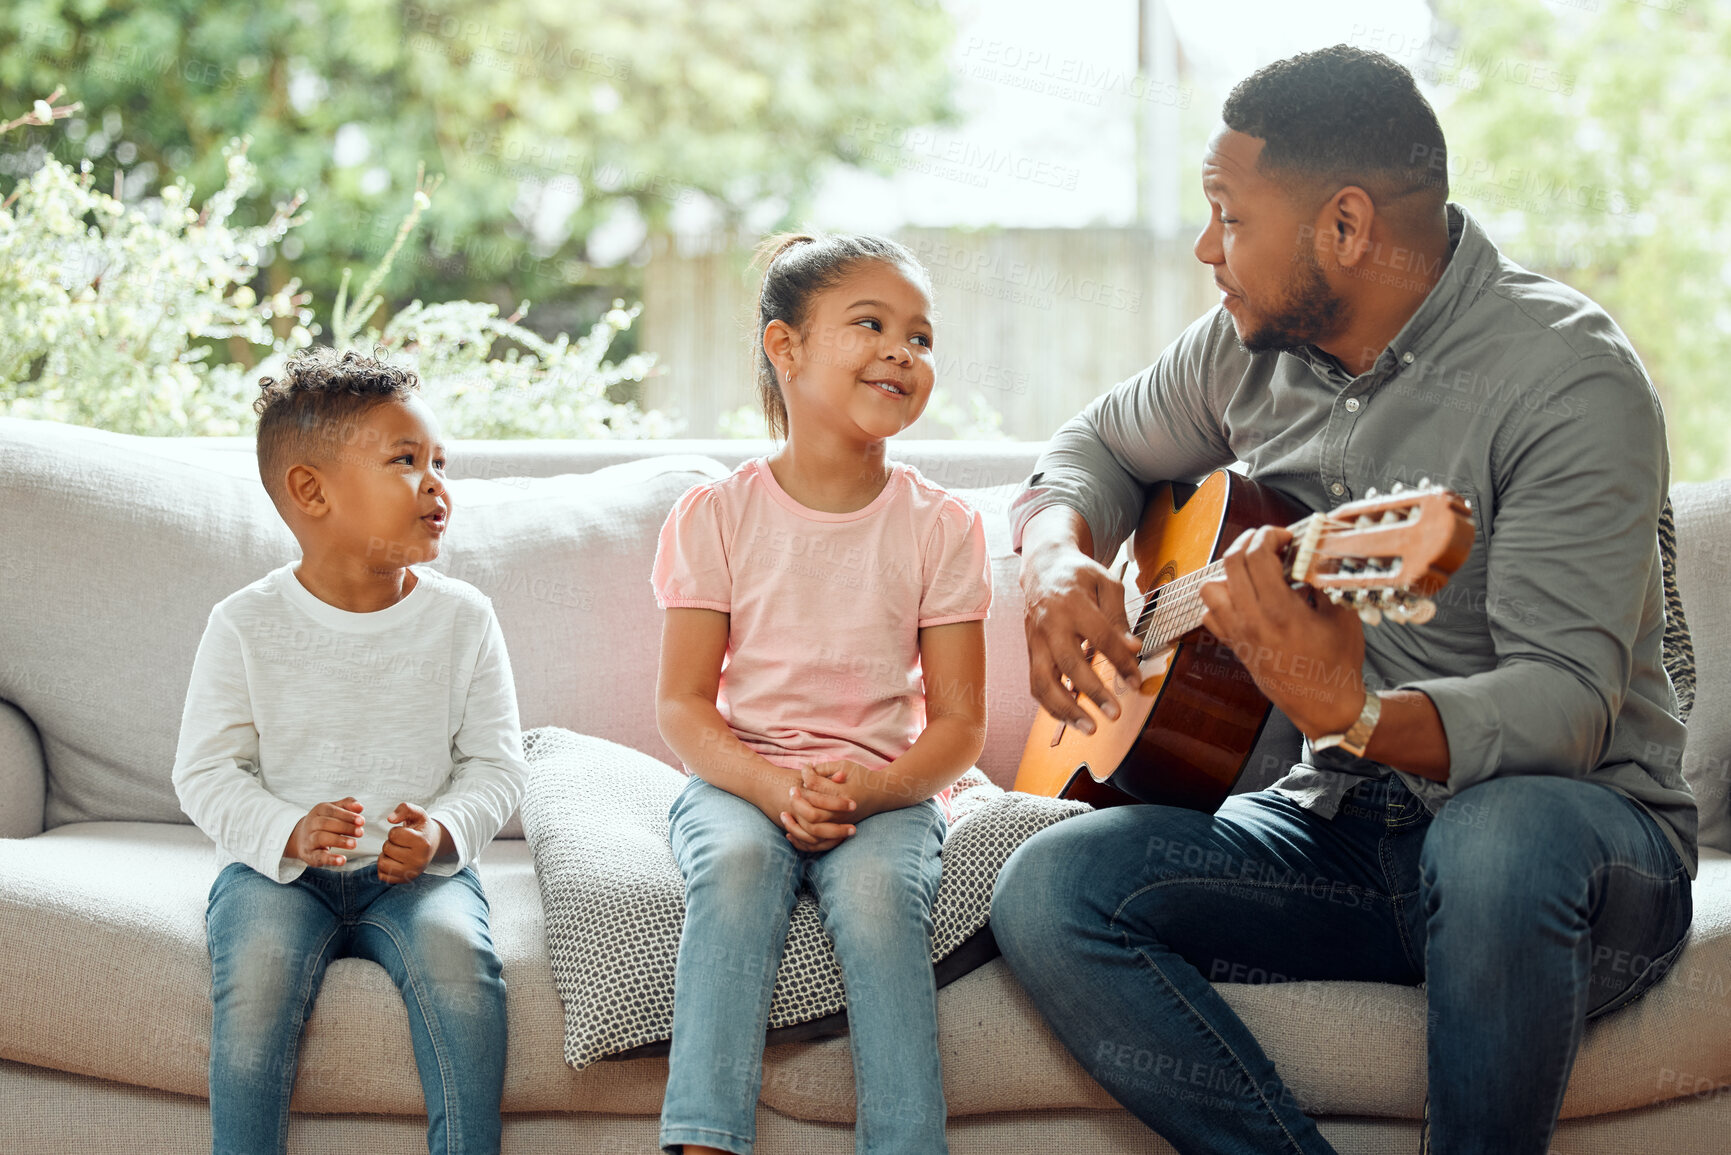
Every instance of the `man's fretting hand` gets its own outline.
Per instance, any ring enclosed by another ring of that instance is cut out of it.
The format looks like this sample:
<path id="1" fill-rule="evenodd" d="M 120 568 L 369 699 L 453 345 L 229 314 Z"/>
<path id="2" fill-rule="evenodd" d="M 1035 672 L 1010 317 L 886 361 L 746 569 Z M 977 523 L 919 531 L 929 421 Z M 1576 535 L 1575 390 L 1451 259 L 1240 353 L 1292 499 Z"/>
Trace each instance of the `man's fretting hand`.
<path id="1" fill-rule="evenodd" d="M 363 805 L 351 796 L 335 802 L 318 803 L 296 823 L 285 848 L 284 856 L 302 861 L 309 866 L 328 868 L 341 867 L 346 861 L 346 855 L 340 851 L 354 848 L 364 829 Z"/>

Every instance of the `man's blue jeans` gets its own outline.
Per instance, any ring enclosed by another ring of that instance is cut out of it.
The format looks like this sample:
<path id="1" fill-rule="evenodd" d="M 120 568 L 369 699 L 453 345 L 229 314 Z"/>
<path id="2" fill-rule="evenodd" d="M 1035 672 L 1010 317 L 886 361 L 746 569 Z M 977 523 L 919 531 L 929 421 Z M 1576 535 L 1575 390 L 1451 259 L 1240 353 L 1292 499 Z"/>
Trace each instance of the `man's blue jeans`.
<path id="1" fill-rule="evenodd" d="M 446 877 L 423 874 L 409 883 L 384 884 L 372 863 L 349 873 L 310 867 L 288 884 L 280 884 L 239 862 L 222 869 L 208 895 L 207 928 L 212 965 L 213 1021 L 209 1072 L 214 1155 L 263 1155 L 285 1152 L 292 1090 L 296 1082 L 300 1038 L 331 959 L 348 955 L 379 962 L 404 995 L 413 1050 L 429 1118 L 430 1153 L 497 1153 L 500 1148 L 500 1107 L 506 1052 L 505 984 L 488 925 L 488 904 L 472 866 Z M 380 1067 L 403 1062 L 409 1057 L 389 1049 L 389 1040 L 336 1026 L 343 1050 Z M 336 1076 L 309 1069 L 302 1082 Z"/>
<path id="2" fill-rule="evenodd" d="M 946 1150 L 946 1111 L 937 1042 L 936 991 L 931 959 L 932 905 L 938 886 L 946 821 L 935 799 L 873 815 L 856 823 L 856 834 L 824 853 L 802 852 L 753 804 L 693 775 L 670 809 L 670 840 L 686 882 L 686 913 L 676 964 L 674 1024 L 660 1134 L 662 1149 L 676 1153 L 688 1142 L 743 1154 L 752 1150 L 766 1026 L 791 914 L 802 878 L 809 877 L 843 973 L 857 1095 L 856 1150 L 863 1155 L 938 1155 Z"/>
<path id="3" fill-rule="evenodd" d="M 992 924 L 1006 959 L 1058 1037 L 1102 1086 L 1181 1153 L 1332 1152 L 1257 1042 L 1209 981 L 1352 980 L 1427 985 L 1429 1110 L 1432 1149 L 1450 1155 L 1544 1155 L 1586 1021 L 1629 1002 L 1665 973 L 1680 948 L 1692 914 L 1688 874 L 1656 823 L 1609 788 L 1560 777 L 1499 777 L 1460 792 L 1434 816 L 1393 776 L 1358 785 L 1330 821 L 1271 791 L 1233 797 L 1214 815 L 1148 804 L 1111 808 L 1061 822 L 1026 841 L 1004 866 L 993 897 Z"/>

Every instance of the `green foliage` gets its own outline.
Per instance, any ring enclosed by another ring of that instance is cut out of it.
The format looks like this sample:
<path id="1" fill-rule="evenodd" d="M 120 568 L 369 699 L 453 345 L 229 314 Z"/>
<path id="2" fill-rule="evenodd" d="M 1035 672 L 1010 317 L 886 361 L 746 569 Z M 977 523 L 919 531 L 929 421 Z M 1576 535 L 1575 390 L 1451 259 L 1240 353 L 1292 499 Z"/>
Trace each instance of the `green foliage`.
<path id="1" fill-rule="evenodd" d="M 1441 13 L 1459 39 L 1437 55 L 1440 79 L 1460 90 L 1440 112 L 1450 146 L 1451 195 L 1483 218 L 1515 259 L 1576 286 L 1604 306 L 1635 344 L 1666 405 L 1675 480 L 1706 479 L 1731 474 L 1731 395 L 1720 375 L 1731 360 L 1731 265 L 1727 264 L 1731 199 L 1731 8 L 1723 4 L 1607 0 L 1588 9 L 1544 6 L 1535 0 L 1444 0 Z"/>
<path id="2" fill-rule="evenodd" d="M 853 152 L 863 124 L 894 129 L 946 118 L 950 80 L 943 59 L 953 30 L 941 7 L 927 0 L 880 0 L 870 5 L 835 5 L 823 0 L 633 0 L 528 0 L 505 7 L 482 0 L 16 0 L 0 6 L 0 107 L 17 107 L 64 79 L 89 109 L 64 141 L 41 135 L 23 146 L 52 147 L 74 168 L 88 154 L 103 188 L 121 171 L 128 202 L 170 174 L 207 188 L 223 182 L 223 142 L 250 136 L 250 156 L 269 184 L 244 197 L 237 220 L 263 222 L 271 200 L 304 189 L 312 209 L 266 272 L 273 287 L 292 269 L 322 302 L 333 300 L 344 267 L 375 262 L 395 238 L 401 204 L 421 160 L 447 181 L 433 233 L 403 253 L 380 290 L 384 298 L 478 299 L 508 307 L 523 296 L 581 302 L 591 318 L 634 281 L 633 269 L 594 267 L 588 241 L 598 228 L 629 244 L 643 227 L 662 228 L 680 203 L 704 197 L 726 223 L 768 228 L 800 217 L 822 169 Z"/>
<path id="3" fill-rule="evenodd" d="M 292 279 L 265 301 L 250 288 L 261 254 L 299 225 L 298 200 L 279 207 L 265 226 L 237 227 L 229 218 L 257 179 L 242 143 L 227 148 L 226 182 L 198 211 L 192 208 L 193 189 L 179 182 L 133 207 L 96 189 L 88 166 L 79 174 L 50 157 L 0 202 L 0 414 L 67 421 L 136 434 L 233 435 L 252 429 L 253 378 L 277 372 L 290 351 L 310 344 L 318 330 L 306 295 Z M 629 329 L 638 312 L 617 301 L 584 338 L 544 338 L 519 324 L 526 302 L 508 319 L 490 302 L 454 301 L 426 306 L 418 299 L 371 328 L 365 319 L 384 310 L 375 290 L 430 201 L 431 186 L 418 187 L 386 258 L 363 283 L 353 309 L 345 301 L 350 272 L 345 267 L 333 313 L 338 347 L 383 352 L 415 366 L 447 433 L 463 437 L 657 437 L 674 432 L 669 419 L 614 396 L 642 380 L 654 360 L 638 353 L 614 364 L 605 359 L 616 336 Z M 51 128 L 77 106 L 54 108 L 58 93 L 0 129 Z M 247 356 L 213 365 L 207 339 L 241 345 Z"/>
<path id="4" fill-rule="evenodd" d="M 311 316 L 294 280 L 262 302 L 250 287 L 260 253 L 291 228 L 294 203 L 280 208 L 263 227 L 236 227 L 230 220 L 235 204 L 253 186 L 255 174 L 242 146 L 224 149 L 227 181 L 200 211 L 191 208 L 192 189 L 177 182 L 147 205 L 130 206 L 96 189 L 92 175 L 50 160 L 6 194 L 0 215 L 0 412 L 151 434 L 233 434 L 247 405 L 237 371 L 216 372 L 207 362 L 209 339 L 239 340 L 274 354 L 311 343 Z M 56 118 L 50 101 L 37 101 L 24 123 L 43 128 Z M 271 326 L 282 321 L 290 326 L 282 337 Z"/>
<path id="5" fill-rule="evenodd" d="M 674 423 L 658 410 L 643 411 L 634 402 L 611 399 L 622 387 L 640 383 L 653 364 L 653 357 L 636 353 L 615 364 L 604 360 L 617 335 L 629 329 L 642 306 L 625 309 L 620 300 L 575 343 L 563 333 L 549 341 L 518 324 L 527 302 L 510 318 L 499 318 L 497 305 L 462 300 L 426 306 L 417 300 L 395 313 L 382 329 L 373 331 L 358 346 L 400 355 L 418 368 L 427 397 L 448 434 L 469 438 L 575 437 L 636 439 L 666 437 L 678 431 Z M 508 342 L 501 355 L 493 353 L 498 343 Z"/>

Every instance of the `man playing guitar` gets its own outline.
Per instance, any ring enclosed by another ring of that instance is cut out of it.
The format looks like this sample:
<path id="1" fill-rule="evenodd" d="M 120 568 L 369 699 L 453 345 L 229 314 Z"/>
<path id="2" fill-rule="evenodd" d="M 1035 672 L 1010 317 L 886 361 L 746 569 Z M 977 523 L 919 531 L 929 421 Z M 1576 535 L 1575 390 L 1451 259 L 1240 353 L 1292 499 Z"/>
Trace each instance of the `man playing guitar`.
<path id="1" fill-rule="evenodd" d="M 1156 481 L 1196 479 L 1237 460 L 1253 479 L 1319 511 L 1428 477 L 1471 505 L 1478 538 L 1424 628 L 1365 631 L 1353 610 L 1293 590 L 1280 563 L 1290 535 L 1272 526 L 1243 534 L 1203 592 L 1205 627 L 1240 655 L 1263 694 L 1306 736 L 1300 762 L 1272 789 L 1233 796 L 1215 814 L 1163 805 L 1117 805 L 1057 824 L 1024 843 L 1001 873 L 992 925 L 1007 960 L 1060 1039 L 1103 1087 L 1181 1152 L 1332 1151 L 1259 1044 L 1209 982 L 1247 975 L 1425 984 L 1428 1003 L 1428 1130 L 1438 1152 L 1545 1153 L 1586 1021 L 1629 1003 L 1666 972 L 1689 928 L 1697 811 L 1680 771 L 1684 731 L 1660 656 L 1664 619 L 1656 528 L 1669 480 L 1660 402 L 1624 333 L 1583 294 L 1507 261 L 1475 220 L 1447 198 L 1448 159 L 1439 123 L 1406 70 L 1388 57 L 1341 46 L 1280 61 L 1247 78 L 1228 97 L 1201 174 L 1212 217 L 1194 246 L 1223 296 L 1148 368 L 1102 395 L 1057 432 L 1011 511 L 1026 600 L 1032 694 L 1054 719 L 1092 731 L 1082 698 L 1111 718 L 1119 708 L 1084 645 L 1132 679 L 1140 668 L 1122 587 L 1107 569 Z"/>

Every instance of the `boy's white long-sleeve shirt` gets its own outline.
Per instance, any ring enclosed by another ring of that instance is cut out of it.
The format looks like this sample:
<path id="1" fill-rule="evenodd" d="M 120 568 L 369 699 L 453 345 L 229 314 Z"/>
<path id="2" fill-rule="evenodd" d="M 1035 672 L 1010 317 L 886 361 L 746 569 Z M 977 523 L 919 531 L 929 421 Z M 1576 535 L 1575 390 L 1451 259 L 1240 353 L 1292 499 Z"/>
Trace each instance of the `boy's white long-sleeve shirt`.
<path id="1" fill-rule="evenodd" d="M 296 823 L 315 805 L 352 795 L 363 804 L 364 836 L 353 849 L 338 848 L 350 871 L 374 862 L 390 830 L 386 817 L 401 801 L 416 803 L 445 826 L 454 844 L 455 860 L 434 857 L 425 872 L 450 876 L 466 865 L 512 816 L 527 782 L 512 673 L 491 602 L 472 586 L 422 566 L 412 567 L 418 582 L 408 595 L 384 610 L 357 614 L 324 603 L 301 584 L 290 562 L 214 606 L 195 658 L 172 778 L 182 809 L 217 845 L 220 868 L 236 860 L 283 884 L 295 879 L 306 865 L 283 854 Z"/>

